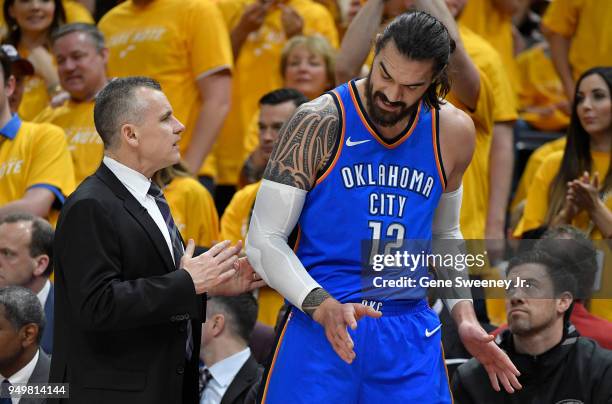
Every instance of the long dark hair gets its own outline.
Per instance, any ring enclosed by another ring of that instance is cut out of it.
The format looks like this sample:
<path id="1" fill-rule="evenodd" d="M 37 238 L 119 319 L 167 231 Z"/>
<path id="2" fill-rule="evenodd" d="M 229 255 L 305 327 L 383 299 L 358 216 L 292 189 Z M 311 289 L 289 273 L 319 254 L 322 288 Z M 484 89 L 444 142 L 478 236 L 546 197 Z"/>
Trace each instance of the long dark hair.
<path id="1" fill-rule="evenodd" d="M 6 22 L 8 31 L 3 43 L 9 43 L 17 47 L 21 39 L 21 30 L 17 23 L 16 19 L 11 16 L 8 9 L 15 3 L 15 0 L 4 0 L 3 12 L 4 18 Z M 52 32 L 66 21 L 65 12 L 62 2 L 62 0 L 54 0 L 55 9 L 52 21 L 47 31 L 49 39 Z"/>
<path id="2" fill-rule="evenodd" d="M 439 109 L 442 100 L 452 88 L 448 74 L 448 68 L 449 60 L 456 47 L 455 41 L 451 37 L 446 27 L 438 20 L 426 12 L 416 11 L 409 11 L 395 18 L 386 28 L 375 44 L 375 54 L 378 54 L 392 38 L 399 52 L 407 58 L 418 61 L 433 60 L 433 76 L 434 80 L 423 96 L 425 103 L 431 108 Z"/>
<path id="3" fill-rule="evenodd" d="M 591 141 L 589 133 L 585 130 L 581 123 L 577 113 L 577 93 L 581 83 L 585 78 L 594 74 L 598 75 L 605 81 L 612 97 L 612 67 L 594 67 L 584 72 L 580 77 L 576 84 L 571 118 L 569 126 L 567 130 L 567 139 L 561 164 L 559 171 L 552 182 L 549 189 L 549 208 L 546 219 L 549 224 L 552 220 L 561 210 L 565 200 L 567 189 L 567 183 L 580 177 L 585 170 L 591 173 L 593 164 L 591 154 L 590 145 Z M 612 170 L 609 169 L 604 181 L 602 189 L 604 192 L 612 189 Z"/>

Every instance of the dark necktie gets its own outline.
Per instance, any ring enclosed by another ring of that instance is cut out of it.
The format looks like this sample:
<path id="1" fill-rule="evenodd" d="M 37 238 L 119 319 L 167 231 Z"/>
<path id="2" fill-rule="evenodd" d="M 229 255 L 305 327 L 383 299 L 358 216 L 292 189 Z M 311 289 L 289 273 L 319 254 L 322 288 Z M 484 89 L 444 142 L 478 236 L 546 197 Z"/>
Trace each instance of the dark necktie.
<path id="1" fill-rule="evenodd" d="M 200 399 L 202 398 L 204 391 L 206 388 L 208 384 L 213 377 L 209 370 L 207 368 L 203 367 L 201 368 L 200 369 L 199 388 L 200 394 Z"/>
<path id="2" fill-rule="evenodd" d="M 174 257 L 175 267 L 177 270 L 180 266 L 180 261 L 184 251 L 183 245 L 181 239 L 180 234 L 171 215 L 170 208 L 164 196 L 162 190 L 154 183 L 152 181 L 148 192 L 154 199 L 161 213 L 169 232 Z M 191 322 L 190 320 L 186 320 L 186 329 L 187 333 L 186 348 L 186 356 L 188 360 L 191 358 L 193 350 L 193 340 Z"/>
<path id="3" fill-rule="evenodd" d="M 12 404 L 12 400 L 9 395 L 9 388 L 11 385 L 10 380 L 6 379 L 1 383 L 0 388 L 0 393 L 1 391 L 0 398 L 0 404 Z"/>

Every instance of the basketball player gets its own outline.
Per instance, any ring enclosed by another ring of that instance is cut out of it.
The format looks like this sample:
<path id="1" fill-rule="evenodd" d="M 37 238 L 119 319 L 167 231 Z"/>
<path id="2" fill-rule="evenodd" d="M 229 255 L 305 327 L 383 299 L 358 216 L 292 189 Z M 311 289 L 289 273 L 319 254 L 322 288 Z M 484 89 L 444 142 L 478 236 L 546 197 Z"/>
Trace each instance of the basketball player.
<path id="1" fill-rule="evenodd" d="M 440 340 L 440 321 L 426 303 L 426 288 L 412 287 L 403 299 L 371 300 L 363 291 L 361 240 L 391 238 L 403 239 L 460 238 L 459 221 L 462 176 L 471 159 L 475 144 L 475 129 L 468 115 L 441 100 L 450 88 L 446 69 L 455 46 L 443 24 L 425 12 L 410 12 L 397 17 L 378 38 L 372 70 L 366 79 L 354 80 L 300 107 L 282 130 L 257 196 L 247 241 L 247 254 L 252 265 L 270 286 L 276 289 L 294 306 L 283 329 L 262 393 L 263 403 L 353 403 L 397 402 L 451 403 Z M 463 344 L 485 367 L 496 391 L 500 381 L 509 393 L 520 387 L 517 369 L 478 324 L 470 299 L 447 299 L 447 304 L 457 324 Z M 295 254 L 286 244 L 287 237 L 298 222 L 300 233 Z"/>

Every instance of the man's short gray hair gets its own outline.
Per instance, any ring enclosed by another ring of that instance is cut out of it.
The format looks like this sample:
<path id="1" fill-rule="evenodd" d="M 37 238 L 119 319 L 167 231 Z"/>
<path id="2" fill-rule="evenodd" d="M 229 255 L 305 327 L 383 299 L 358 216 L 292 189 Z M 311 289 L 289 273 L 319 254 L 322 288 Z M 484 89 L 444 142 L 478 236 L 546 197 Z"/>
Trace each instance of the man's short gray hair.
<path id="1" fill-rule="evenodd" d="M 4 307 L 4 315 L 8 322 L 17 330 L 28 324 L 36 324 L 39 330 L 37 338 L 37 342 L 39 343 L 43 333 L 45 325 L 45 319 L 43 309 L 37 296 L 29 289 L 17 286 L 8 286 L 0 288 L 0 307 Z"/>
<path id="2" fill-rule="evenodd" d="M 71 33 L 78 32 L 85 33 L 89 38 L 92 42 L 96 48 L 98 52 L 105 48 L 105 41 L 104 36 L 100 30 L 94 24 L 82 23 L 73 23 L 69 24 L 62 25 L 52 32 L 51 39 L 52 45 L 59 39 Z"/>
<path id="3" fill-rule="evenodd" d="M 161 91 L 161 85 L 155 80 L 149 77 L 137 76 L 132 77 L 117 78 L 110 81 L 98 94 L 95 99 L 94 116 L 94 121 L 96 129 L 103 141 L 105 150 L 113 146 L 114 138 L 119 132 L 122 125 L 127 121 L 139 122 L 139 116 L 140 112 L 138 100 L 134 96 L 136 89 L 143 87 Z"/>

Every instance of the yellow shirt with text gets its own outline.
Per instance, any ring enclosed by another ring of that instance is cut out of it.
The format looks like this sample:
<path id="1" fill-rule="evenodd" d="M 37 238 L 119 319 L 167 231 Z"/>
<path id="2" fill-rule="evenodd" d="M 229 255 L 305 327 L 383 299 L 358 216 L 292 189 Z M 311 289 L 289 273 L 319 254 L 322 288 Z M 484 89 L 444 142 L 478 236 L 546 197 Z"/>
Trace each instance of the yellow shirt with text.
<path id="1" fill-rule="evenodd" d="M 196 179 L 189 177 L 175 177 L 164 189 L 164 194 L 169 205 L 174 220 L 185 242 L 192 238 L 198 246 L 211 247 L 214 241 L 220 241 L 219 230 L 219 220 L 217 211 L 212 197 L 206 188 L 199 183 Z"/>
<path id="2" fill-rule="evenodd" d="M 75 190 L 73 166 L 63 131 L 56 125 L 21 122 L 20 126 L 14 137 L 10 139 L 0 134 L 0 206 L 22 198 L 29 189 L 35 187 L 43 187 L 51 190 L 59 201 L 63 203 L 64 199 Z"/>
<path id="3" fill-rule="evenodd" d="M 78 186 L 86 177 L 94 173 L 101 163 L 103 155 L 103 142 L 95 128 L 93 116 L 94 101 L 82 102 L 76 102 L 69 100 L 62 105 L 56 108 L 48 107 L 35 118 L 33 122 L 45 122 L 54 124 L 60 127 L 64 130 L 74 165 L 75 177 L 75 181 Z"/>
<path id="4" fill-rule="evenodd" d="M 589 68 L 597 66 L 612 66 L 612 1 L 608 0 L 553 0 L 542 19 L 542 25 L 556 33 L 571 39 L 571 43 L 568 57 L 574 80 L 577 80 L 580 75 Z"/>
<path id="5" fill-rule="evenodd" d="M 180 142 L 181 151 L 184 153 L 190 143 L 194 127 L 200 111 L 201 99 L 196 81 L 200 78 L 232 67 L 232 52 L 228 34 L 223 19 L 216 6 L 210 0 L 156 0 L 143 7 L 138 7 L 131 1 L 127 1 L 109 11 L 99 22 L 99 27 L 105 36 L 107 45 L 110 50 L 108 66 L 109 77 L 121 77 L 137 75 L 149 76 L 159 81 L 174 110 L 175 117 L 186 126 Z"/>

